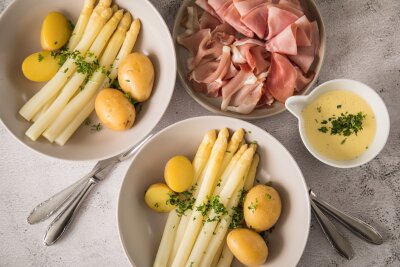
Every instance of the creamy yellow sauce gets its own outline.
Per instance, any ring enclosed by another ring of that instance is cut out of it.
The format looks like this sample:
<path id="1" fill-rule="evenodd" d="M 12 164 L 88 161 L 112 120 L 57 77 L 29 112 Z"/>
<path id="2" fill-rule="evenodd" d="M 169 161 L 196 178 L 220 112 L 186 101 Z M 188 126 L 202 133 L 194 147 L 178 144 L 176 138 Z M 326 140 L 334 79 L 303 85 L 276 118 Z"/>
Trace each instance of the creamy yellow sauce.
<path id="1" fill-rule="evenodd" d="M 318 153 L 334 160 L 350 160 L 356 158 L 365 152 L 375 136 L 376 128 L 376 122 L 374 113 L 368 103 L 362 98 L 356 94 L 345 90 L 335 90 L 323 94 L 317 98 L 303 109 L 302 114 L 304 122 L 306 136 L 310 143 Z M 329 130 L 331 123 L 328 119 L 334 116 L 339 117 L 342 113 L 345 114 L 355 114 L 361 112 L 366 115 L 362 121 L 362 130 L 355 134 L 354 133 L 349 136 L 337 135 L 330 134 L 330 131 L 323 133 L 319 129 L 325 125 Z M 321 124 L 324 120 L 329 122 L 326 124 Z"/>

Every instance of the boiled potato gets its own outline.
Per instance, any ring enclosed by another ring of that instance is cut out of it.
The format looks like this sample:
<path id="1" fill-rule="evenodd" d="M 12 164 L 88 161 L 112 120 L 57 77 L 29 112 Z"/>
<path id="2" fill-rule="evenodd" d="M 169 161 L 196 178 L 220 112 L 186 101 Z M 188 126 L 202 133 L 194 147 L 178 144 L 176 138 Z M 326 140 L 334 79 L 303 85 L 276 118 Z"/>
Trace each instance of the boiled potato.
<path id="1" fill-rule="evenodd" d="M 164 177 L 167 184 L 173 191 L 178 192 L 182 192 L 188 190 L 190 187 L 194 178 L 194 170 L 192 165 L 190 161 L 184 156 L 175 156 L 169 160 L 166 165 L 164 171 Z"/>
<path id="2" fill-rule="evenodd" d="M 25 77 L 31 81 L 40 82 L 48 81 L 56 74 L 60 67 L 57 60 L 52 55 L 51 57 L 51 52 L 47 51 L 41 51 L 43 52 L 38 52 L 30 55 L 23 61 L 22 66 L 22 71 Z"/>
<path id="3" fill-rule="evenodd" d="M 158 212 L 168 212 L 174 209 L 174 206 L 169 203 L 170 196 L 175 193 L 165 184 L 163 183 L 158 183 L 151 185 L 148 189 L 145 194 L 145 201 L 148 206 L 152 209 Z"/>
<path id="4" fill-rule="evenodd" d="M 227 237 L 227 244 L 230 250 L 235 257 L 243 264 L 247 266 L 257 266 L 263 264 L 266 260 L 268 256 L 268 248 L 264 240 L 259 234 L 254 231 L 247 229 L 242 229 L 238 228 L 240 229 L 235 229 L 230 232 Z"/>
<path id="5" fill-rule="evenodd" d="M 122 131 L 131 128 L 135 120 L 136 115 L 135 108 L 125 95 L 119 90 L 107 88 L 102 90 L 97 96 L 95 102 L 95 110 L 97 115 L 103 124 L 108 128 L 118 131 Z"/>
<path id="6" fill-rule="evenodd" d="M 243 207 L 244 211 L 244 216 L 246 223 L 248 227 L 253 229 L 258 232 L 264 231 L 270 229 L 277 221 L 281 213 L 281 200 L 279 195 L 277 191 L 272 187 L 260 184 L 253 187 L 246 195 Z"/>
<path id="7" fill-rule="evenodd" d="M 45 18 L 42 24 L 40 39 L 40 42 L 43 49 L 51 51 L 59 49 L 65 45 L 69 39 L 71 35 L 71 29 L 67 19 L 66 19 L 64 15 L 58 12 L 50 12 Z"/>
<path id="8" fill-rule="evenodd" d="M 149 58 L 145 55 L 141 53 L 133 53 L 126 56 L 126 57 L 121 64 L 118 71 L 118 80 L 121 87 L 123 91 L 131 95 L 136 101 L 141 102 L 146 101 L 150 97 L 152 90 L 154 78 L 154 70 L 153 65 Z"/>

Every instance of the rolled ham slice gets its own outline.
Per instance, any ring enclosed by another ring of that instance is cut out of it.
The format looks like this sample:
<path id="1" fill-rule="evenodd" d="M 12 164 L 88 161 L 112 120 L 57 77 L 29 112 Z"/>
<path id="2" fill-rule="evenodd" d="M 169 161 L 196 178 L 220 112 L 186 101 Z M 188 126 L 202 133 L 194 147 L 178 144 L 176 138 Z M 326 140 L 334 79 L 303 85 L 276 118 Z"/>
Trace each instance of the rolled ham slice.
<path id="1" fill-rule="evenodd" d="M 224 20 L 240 33 L 248 37 L 253 37 L 254 35 L 253 31 L 251 30 L 245 25 L 241 22 L 241 17 L 234 4 L 232 2 L 229 7 L 226 10 L 224 14 Z"/>
<path id="2" fill-rule="evenodd" d="M 267 21 L 268 29 L 268 36 L 266 37 L 267 41 L 271 39 L 281 32 L 288 26 L 293 23 L 298 19 L 297 15 L 289 11 L 279 8 L 275 6 L 270 6 L 268 9 L 268 23 Z"/>
<path id="3" fill-rule="evenodd" d="M 266 4 L 262 4 L 255 7 L 248 12 L 243 16 L 242 14 L 241 21 L 245 25 L 251 30 L 261 39 L 263 39 L 266 34 L 267 30 L 269 11 L 268 5 Z"/>

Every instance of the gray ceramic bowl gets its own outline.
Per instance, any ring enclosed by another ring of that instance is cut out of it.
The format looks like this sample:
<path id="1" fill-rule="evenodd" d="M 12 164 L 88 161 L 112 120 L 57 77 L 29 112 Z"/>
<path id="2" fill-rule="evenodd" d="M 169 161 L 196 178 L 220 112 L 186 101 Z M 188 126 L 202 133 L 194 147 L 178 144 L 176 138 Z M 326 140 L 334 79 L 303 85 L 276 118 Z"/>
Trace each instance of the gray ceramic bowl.
<path id="1" fill-rule="evenodd" d="M 189 55 L 189 54 L 185 48 L 177 43 L 177 36 L 185 30 L 180 24 L 181 21 L 186 12 L 186 8 L 189 6 L 194 5 L 195 0 L 183 0 L 176 16 L 173 29 L 173 36 L 177 59 L 177 67 L 179 76 L 183 86 L 190 96 L 194 98 L 199 104 L 208 110 L 216 114 L 248 120 L 260 119 L 272 116 L 280 113 L 286 110 L 285 105 L 281 103 L 276 102 L 269 108 L 255 110 L 249 114 L 241 114 L 229 111 L 224 111 L 220 110 L 221 99 L 208 97 L 205 95 L 197 92 L 192 89 L 187 79 L 188 70 L 186 65 L 186 61 Z M 301 0 L 302 4 L 305 8 L 307 17 L 317 21 L 320 33 L 320 48 L 318 56 L 311 67 L 311 70 L 315 72 L 315 75 L 311 82 L 302 90 L 301 94 L 304 95 L 311 91 L 318 76 L 324 60 L 326 40 L 324 24 L 320 13 L 314 1 L 312 0 Z"/>

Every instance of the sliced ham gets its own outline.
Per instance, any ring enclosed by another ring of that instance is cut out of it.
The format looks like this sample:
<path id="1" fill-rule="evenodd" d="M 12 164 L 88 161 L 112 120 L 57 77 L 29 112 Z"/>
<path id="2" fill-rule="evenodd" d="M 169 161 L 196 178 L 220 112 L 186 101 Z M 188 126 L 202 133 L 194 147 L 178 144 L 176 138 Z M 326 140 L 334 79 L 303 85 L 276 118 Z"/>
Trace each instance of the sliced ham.
<path id="1" fill-rule="evenodd" d="M 233 53 L 232 60 L 235 64 L 241 64 L 246 63 L 254 70 L 256 67 L 257 62 L 255 61 L 253 53 L 250 50 L 254 47 L 258 46 L 262 47 L 265 52 L 264 43 L 258 40 L 246 38 L 244 39 L 239 40 L 232 44 L 232 49 Z M 262 68 L 261 64 L 260 66 L 259 64 L 259 69 Z M 258 56 L 262 56 L 260 55 L 255 55 Z M 255 52 L 258 53 L 258 51 Z"/>
<path id="2" fill-rule="evenodd" d="M 297 45 L 296 38 L 297 28 L 298 28 L 296 24 L 292 24 L 287 27 L 284 30 L 269 41 L 265 44 L 266 49 L 272 53 L 280 53 L 290 55 L 297 55 Z"/>
<path id="3" fill-rule="evenodd" d="M 250 67 L 246 65 L 241 65 L 241 69 L 238 74 L 231 79 L 227 84 L 222 87 L 222 99 L 221 110 L 227 110 L 227 108 L 230 102 L 233 95 L 245 85 L 248 85 L 253 84 L 257 82 L 257 78 L 252 72 Z"/>
<path id="4" fill-rule="evenodd" d="M 263 39 L 266 34 L 267 28 L 268 23 L 269 9 L 267 4 L 262 4 L 257 6 L 256 6 L 241 17 L 241 21 L 245 25 L 256 34 L 259 38 Z"/>
<path id="5" fill-rule="evenodd" d="M 240 21 L 241 17 L 234 4 L 232 3 L 231 3 L 224 13 L 224 18 L 227 23 L 228 23 L 235 29 L 240 33 L 248 37 L 253 37 L 254 35 L 253 31 L 252 31 Z"/>
<path id="6" fill-rule="evenodd" d="M 299 46 L 310 46 L 312 41 L 313 28 L 310 22 L 304 14 L 303 16 L 296 20 L 294 23 L 298 26 L 296 39 L 298 47 Z"/>
<path id="7" fill-rule="evenodd" d="M 264 0 L 233 0 L 233 2 L 236 8 L 241 16 L 245 16 L 250 10 L 259 5 L 267 2 L 271 2 L 272 1 Z"/>
<path id="8" fill-rule="evenodd" d="M 228 8 L 232 3 L 232 0 L 209 0 L 208 2 L 211 7 L 215 10 L 215 12 L 222 21 L 225 21 L 225 13 Z"/>
<path id="9" fill-rule="evenodd" d="M 263 46 L 255 46 L 250 49 L 250 53 L 252 57 L 254 64 L 254 71 L 256 75 L 257 75 L 263 72 L 269 68 L 270 64 L 269 55 L 271 54 L 267 52 Z"/>
<path id="10" fill-rule="evenodd" d="M 216 81 L 218 82 L 222 82 L 222 80 L 228 72 L 231 63 L 231 59 L 230 50 L 229 46 L 224 46 L 222 52 L 221 58 L 220 58 L 219 62 L 215 61 L 210 61 L 196 67 L 193 71 L 191 77 L 197 82 L 207 83 L 211 83 Z"/>
<path id="11" fill-rule="evenodd" d="M 205 11 L 207 11 L 203 13 L 207 13 L 218 19 L 221 23 L 222 21 L 211 6 L 209 4 L 207 0 L 197 0 L 195 1 L 196 5 L 197 5 Z"/>
<path id="12" fill-rule="evenodd" d="M 209 29 L 212 31 L 219 25 L 221 24 L 219 20 L 215 17 L 211 15 L 211 14 L 207 12 L 203 12 L 203 13 L 199 19 L 199 25 L 200 29 Z"/>
<path id="13" fill-rule="evenodd" d="M 283 55 L 276 53 L 272 53 L 271 65 L 268 77 L 266 84 L 267 89 L 275 99 L 282 103 L 284 103 L 288 97 L 292 96 L 295 90 L 297 77 L 297 72 L 295 68 L 285 55 Z"/>
<path id="14" fill-rule="evenodd" d="M 196 55 L 199 49 L 202 45 L 206 45 L 206 43 L 210 40 L 211 36 L 211 32 L 210 29 L 203 29 L 189 36 L 181 37 L 183 36 L 178 36 L 177 38 L 177 42 L 186 48 L 193 56 Z"/>
<path id="15" fill-rule="evenodd" d="M 297 71 L 296 87 L 296 91 L 299 92 L 303 90 L 311 81 L 314 75 L 315 74 L 313 74 L 308 77 L 305 76 L 300 69 L 301 68 L 295 67 L 296 73 Z"/>
<path id="16" fill-rule="evenodd" d="M 188 6 L 187 9 L 188 16 L 185 24 L 185 28 L 192 31 L 193 33 L 198 31 L 200 28 L 198 13 L 198 9 L 194 6 Z"/>
<path id="17" fill-rule="evenodd" d="M 227 108 L 228 110 L 239 113 L 244 114 L 248 114 L 254 110 L 261 97 L 263 93 L 263 83 L 254 83 L 256 84 L 247 85 L 245 86 L 233 96 L 230 104 Z"/>
<path id="18" fill-rule="evenodd" d="M 278 4 L 275 5 L 280 8 L 288 11 L 298 16 L 299 17 L 300 17 L 305 14 L 304 13 L 301 7 L 301 5 L 297 4 L 292 1 L 284 0 L 280 0 Z"/>
<path id="19" fill-rule="evenodd" d="M 228 80 L 232 78 L 237 75 L 239 71 L 236 68 L 232 62 L 233 61 L 231 61 L 228 71 L 224 78 L 226 80 Z"/>
<path id="20" fill-rule="evenodd" d="M 309 46 L 298 47 L 297 55 L 293 55 L 289 56 L 289 59 L 293 62 L 298 66 L 299 66 L 304 73 L 308 73 L 309 70 L 319 50 L 319 34 L 318 25 L 315 21 L 311 23 L 312 30 L 311 45 Z"/>
<path id="21" fill-rule="evenodd" d="M 268 10 L 268 35 L 266 39 L 269 40 L 271 39 L 281 32 L 288 26 L 293 23 L 298 19 L 298 16 L 289 11 L 274 6 L 270 6 Z"/>

